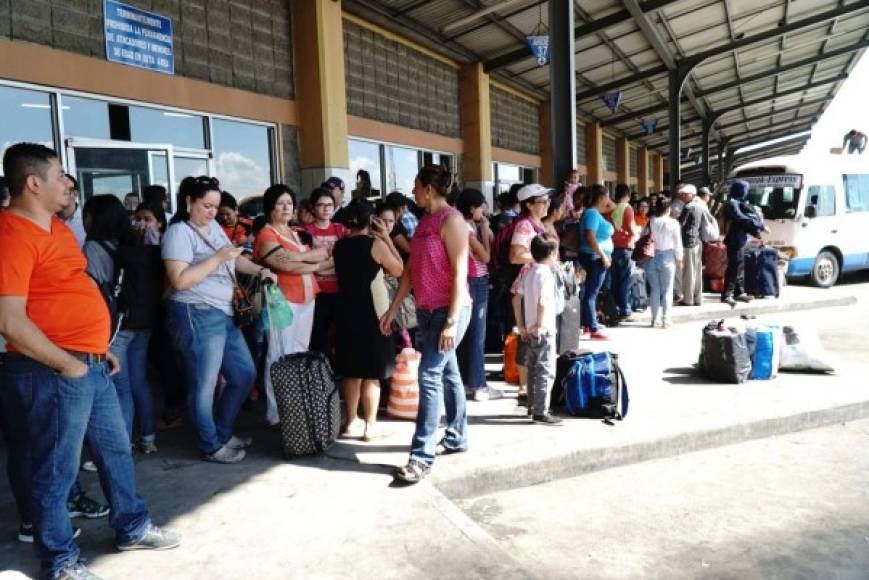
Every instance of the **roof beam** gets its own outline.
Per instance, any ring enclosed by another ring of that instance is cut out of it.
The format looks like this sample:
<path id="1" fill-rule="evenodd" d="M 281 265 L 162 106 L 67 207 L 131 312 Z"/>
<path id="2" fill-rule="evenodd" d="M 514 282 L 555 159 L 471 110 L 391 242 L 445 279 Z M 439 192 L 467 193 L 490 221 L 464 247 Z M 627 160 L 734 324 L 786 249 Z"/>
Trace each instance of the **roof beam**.
<path id="1" fill-rule="evenodd" d="M 585 36 L 629 20 L 631 15 L 628 9 L 620 10 L 596 20 L 584 24 L 575 28 L 574 33 L 575 40 Z M 523 46 L 514 50 L 484 62 L 484 68 L 488 73 L 532 56 L 529 46 Z M 648 13 L 679 0 L 647 0 L 640 4 L 641 10 Z"/>
<path id="2" fill-rule="evenodd" d="M 690 56 L 685 59 L 680 59 L 679 64 L 689 67 L 696 66 L 706 59 L 773 38 L 792 31 L 807 27 L 848 14 L 860 11 L 869 7 L 869 0 L 858 0 L 860 1 L 821 13 L 808 18 L 793 22 L 783 26 L 748 37 L 733 41 L 727 44 Z M 662 75 L 669 70 L 664 66 L 658 66 L 624 78 L 588 90 L 577 94 L 577 101 L 600 95 L 606 92 L 646 79 Z"/>
<path id="3" fill-rule="evenodd" d="M 780 92 L 766 97 L 743 103 L 717 111 L 718 113 L 729 112 L 753 105 L 765 102 L 779 97 L 802 92 L 814 88 L 845 80 L 848 76 L 845 72 L 835 77 L 809 84 L 789 90 Z M 630 113 L 607 119 L 602 121 L 601 126 L 610 126 L 618 124 L 631 119 L 667 110 L 667 107 L 661 107 L 656 105 L 648 108 L 634 111 Z"/>

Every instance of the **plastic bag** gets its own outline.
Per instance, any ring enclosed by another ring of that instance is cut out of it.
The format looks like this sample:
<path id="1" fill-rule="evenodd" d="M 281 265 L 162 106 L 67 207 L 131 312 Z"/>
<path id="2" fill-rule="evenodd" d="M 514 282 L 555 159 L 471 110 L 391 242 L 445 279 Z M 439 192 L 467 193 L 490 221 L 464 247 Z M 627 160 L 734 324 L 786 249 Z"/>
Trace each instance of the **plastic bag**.
<path id="1" fill-rule="evenodd" d="M 779 370 L 787 371 L 834 372 L 834 368 L 827 362 L 829 357 L 815 334 L 799 333 L 792 327 L 784 326 L 783 330 L 784 338 L 781 350 L 781 356 Z"/>
<path id="2" fill-rule="evenodd" d="M 285 297 L 277 284 L 270 283 L 265 285 L 265 295 L 267 316 L 263 317 L 265 322 L 266 328 L 278 330 L 282 330 L 287 328 L 293 324 L 293 312 Z"/>

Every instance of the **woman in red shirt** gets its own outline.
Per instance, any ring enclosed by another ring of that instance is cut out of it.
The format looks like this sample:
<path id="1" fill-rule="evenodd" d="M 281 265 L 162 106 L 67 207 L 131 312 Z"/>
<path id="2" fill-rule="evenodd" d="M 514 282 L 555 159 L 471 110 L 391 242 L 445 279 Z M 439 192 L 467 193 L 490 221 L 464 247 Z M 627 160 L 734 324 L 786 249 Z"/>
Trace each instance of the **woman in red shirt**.
<path id="1" fill-rule="evenodd" d="M 335 322 L 338 298 L 338 279 L 333 265 L 317 272 L 316 277 L 321 291 L 317 297 L 310 346 L 311 350 L 324 353 L 330 353 L 329 338 L 331 329 Z M 323 188 L 317 188 L 312 193 L 309 199 L 314 209 L 315 222 L 304 226 L 304 230 L 313 237 L 312 247 L 325 250 L 330 258 L 334 246 L 337 241 L 348 236 L 349 232 L 346 227 L 331 220 L 336 205 L 331 193 Z"/>

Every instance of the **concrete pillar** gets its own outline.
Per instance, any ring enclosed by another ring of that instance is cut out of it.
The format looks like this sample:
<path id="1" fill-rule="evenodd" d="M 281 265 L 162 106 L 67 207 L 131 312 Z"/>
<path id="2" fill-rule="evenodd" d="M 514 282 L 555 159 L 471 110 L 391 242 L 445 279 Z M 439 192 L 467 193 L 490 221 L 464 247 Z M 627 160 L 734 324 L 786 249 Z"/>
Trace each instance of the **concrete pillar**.
<path id="1" fill-rule="evenodd" d="M 590 121 L 585 125 L 586 137 L 586 157 L 587 179 L 587 185 L 603 184 L 602 165 L 602 154 L 603 144 L 602 140 L 603 134 L 599 121 Z"/>
<path id="2" fill-rule="evenodd" d="M 639 147 L 637 151 L 638 166 L 637 169 L 637 177 L 638 183 L 636 192 L 642 196 L 649 194 L 648 182 L 650 178 L 649 165 L 649 153 L 646 147 Z"/>
<path id="3" fill-rule="evenodd" d="M 663 190 L 664 178 L 664 160 L 660 153 L 653 153 L 652 173 L 653 187 L 654 193 L 658 193 Z"/>
<path id="4" fill-rule="evenodd" d="M 491 120 L 489 75 L 484 71 L 482 63 L 477 62 L 463 66 L 460 71 L 461 116 L 464 143 L 463 162 L 463 172 L 465 187 L 480 189 L 484 194 L 490 207 L 494 207 L 493 199 L 494 183 L 492 170 Z"/>
<path id="5" fill-rule="evenodd" d="M 299 111 L 299 133 L 302 194 L 305 195 L 331 175 L 339 176 L 349 185 L 356 181 L 350 176 L 347 128 L 342 9 L 340 3 L 333 0 L 308 0 L 303 2 L 293 2 L 293 38 L 295 54 L 308 56 L 295 60 L 296 100 Z"/>
<path id="6" fill-rule="evenodd" d="M 620 137 L 616 139 L 616 162 L 617 184 L 628 184 L 630 179 L 630 145 L 628 139 L 624 137 Z"/>
<path id="7" fill-rule="evenodd" d="M 542 102 L 539 107 L 540 144 L 541 148 L 540 154 L 541 158 L 540 183 L 548 187 L 557 187 L 556 178 L 554 174 L 554 162 L 552 135 L 551 112 L 551 103 L 547 102 Z"/>

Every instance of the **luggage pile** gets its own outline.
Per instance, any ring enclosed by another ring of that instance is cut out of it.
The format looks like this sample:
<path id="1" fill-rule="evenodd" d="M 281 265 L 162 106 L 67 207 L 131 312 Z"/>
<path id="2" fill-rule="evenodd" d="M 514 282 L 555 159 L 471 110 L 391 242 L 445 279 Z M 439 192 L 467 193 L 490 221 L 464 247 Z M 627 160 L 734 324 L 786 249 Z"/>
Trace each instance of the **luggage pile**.
<path id="1" fill-rule="evenodd" d="M 568 352 L 558 357 L 556 364 L 556 375 L 551 397 L 551 409 L 564 408 L 573 417 L 598 418 L 611 425 L 613 420 L 623 420 L 628 413 L 629 403 L 628 385 L 618 361 L 618 355 L 610 352 L 593 353 L 589 351 Z"/>
<path id="2" fill-rule="evenodd" d="M 833 367 L 827 363 L 820 344 L 804 337 L 802 341 L 793 328 L 767 324 L 752 324 L 743 329 L 726 325 L 724 320 L 711 322 L 704 328 L 698 365 L 699 372 L 709 380 L 716 382 L 740 384 L 748 380 L 768 380 L 776 378 L 779 371 L 802 371 L 833 372 Z"/>

